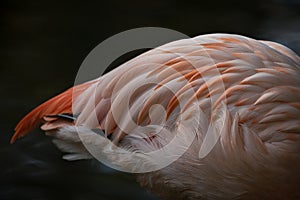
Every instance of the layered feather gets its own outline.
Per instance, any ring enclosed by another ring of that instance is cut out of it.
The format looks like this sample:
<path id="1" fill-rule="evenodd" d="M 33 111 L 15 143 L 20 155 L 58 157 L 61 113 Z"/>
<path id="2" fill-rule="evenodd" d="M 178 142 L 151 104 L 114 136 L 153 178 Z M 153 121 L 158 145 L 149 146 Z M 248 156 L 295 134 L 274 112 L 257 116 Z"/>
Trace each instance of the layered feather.
<path id="1" fill-rule="evenodd" d="M 148 152 L 162 149 L 179 135 L 180 140 L 170 157 L 175 156 L 176 160 L 165 168 L 151 173 L 141 174 L 138 179 L 141 183 L 165 198 L 197 199 L 202 198 L 206 199 L 235 198 L 249 199 L 257 197 L 263 198 L 270 197 L 283 199 L 286 192 L 289 198 L 299 197 L 298 186 L 300 182 L 300 157 L 298 153 L 300 149 L 300 59 L 295 53 L 283 46 L 272 42 L 260 41 L 237 35 L 219 34 L 211 34 L 169 43 L 138 56 L 98 79 L 75 87 L 41 105 L 26 116 L 16 127 L 16 132 L 11 141 L 23 136 L 43 119 L 47 122 L 42 128 L 49 134 L 57 138 L 55 142 L 59 148 L 72 154 L 64 158 L 71 160 L 91 157 L 82 143 L 89 143 L 95 156 L 115 164 L 119 167 L 138 169 L 140 165 L 132 158 L 143 159 Z M 60 118 L 50 119 L 46 116 L 65 113 L 78 115 L 74 123 L 67 122 Z M 212 146 L 205 146 L 209 133 L 215 142 Z M 103 130 L 106 135 L 99 136 L 93 129 Z M 194 137 L 193 143 L 187 147 L 185 142 Z M 185 154 L 179 156 L 178 149 L 185 149 Z M 85 136 L 79 140 L 76 129 Z M 165 131 L 159 132 L 160 127 Z"/>

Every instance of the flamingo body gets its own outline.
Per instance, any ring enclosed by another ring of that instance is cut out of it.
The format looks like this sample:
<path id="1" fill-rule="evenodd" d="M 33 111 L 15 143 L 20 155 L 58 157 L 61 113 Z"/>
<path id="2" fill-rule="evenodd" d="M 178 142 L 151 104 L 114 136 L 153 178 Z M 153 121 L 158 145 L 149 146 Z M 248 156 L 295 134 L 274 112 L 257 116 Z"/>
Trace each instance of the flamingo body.
<path id="1" fill-rule="evenodd" d="M 109 73 L 89 82 L 76 86 L 42 104 L 24 117 L 16 127 L 12 142 L 23 136 L 37 125 L 43 121 L 42 130 L 55 138 L 54 142 L 62 151 L 70 153 L 63 157 L 68 160 L 86 159 L 93 157 L 82 142 L 98 147 L 97 153 L 108 161 L 120 163 L 125 166 L 136 168 L 140 167 L 133 157 L 160 149 L 167 144 L 180 132 L 183 141 L 192 135 L 196 137 L 180 157 L 161 169 L 137 174 L 138 181 L 144 186 L 165 199 L 296 199 L 300 197 L 300 59 L 293 51 L 277 43 L 252 39 L 238 35 L 220 34 L 210 34 L 172 42 L 147 52 L 127 62 Z M 198 153 L 206 141 L 205 137 L 209 129 L 219 137 L 209 152 Z M 95 139 L 92 132 L 96 129 L 105 131 L 105 135 Z M 119 149 L 114 150 L 103 147 L 109 144 L 115 144 Z M 136 153 L 125 156 L 123 149 Z M 177 149 L 183 148 L 184 145 L 179 142 Z M 154 131 L 163 126 L 165 131 Z M 80 137 L 77 132 L 82 132 L 86 136 Z M 133 137 L 137 133 L 142 137 Z M 209 124 L 213 124 L 212 130 Z"/>

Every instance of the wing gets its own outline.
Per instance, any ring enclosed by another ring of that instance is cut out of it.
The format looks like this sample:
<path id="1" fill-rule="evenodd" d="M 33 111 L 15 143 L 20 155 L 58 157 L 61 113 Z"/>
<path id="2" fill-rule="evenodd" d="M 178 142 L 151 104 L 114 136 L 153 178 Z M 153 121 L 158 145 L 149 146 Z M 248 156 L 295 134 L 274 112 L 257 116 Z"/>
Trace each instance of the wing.
<path id="1" fill-rule="evenodd" d="M 42 128 L 46 130 L 57 129 L 65 125 L 75 124 L 77 126 L 85 126 L 93 129 L 98 128 L 104 130 L 107 136 L 111 136 L 116 143 L 138 126 L 153 125 L 159 125 L 163 122 L 170 130 L 176 128 L 176 122 L 184 112 L 191 112 L 191 106 L 196 104 L 207 116 L 209 121 L 214 111 L 221 102 L 225 102 L 233 116 L 238 110 L 241 116 L 241 121 L 256 122 L 266 120 L 264 116 L 275 106 L 259 106 L 268 101 L 282 102 L 275 91 L 282 91 L 288 95 L 296 94 L 297 98 L 291 98 L 295 101 L 287 100 L 292 108 L 299 109 L 299 57 L 290 50 L 276 43 L 254 40 L 243 36 L 223 34 L 210 34 L 177 41 L 159 47 L 143 54 L 131 60 L 105 75 L 97 79 L 70 89 L 39 106 L 22 119 L 16 127 L 16 131 L 11 140 L 13 142 L 24 135 L 42 121 L 47 122 Z M 67 114 L 78 116 L 75 122 L 71 122 L 58 114 Z M 260 111 L 248 113 L 249 109 Z M 257 106 L 253 109 L 253 105 Z"/>

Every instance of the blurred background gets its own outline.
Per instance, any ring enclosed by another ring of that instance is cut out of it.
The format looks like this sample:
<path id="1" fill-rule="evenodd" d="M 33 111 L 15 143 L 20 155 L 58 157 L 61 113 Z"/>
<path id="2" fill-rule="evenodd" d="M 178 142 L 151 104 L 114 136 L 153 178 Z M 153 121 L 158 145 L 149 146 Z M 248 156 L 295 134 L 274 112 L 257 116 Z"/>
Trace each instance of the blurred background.
<path id="1" fill-rule="evenodd" d="M 1 93 L 0 104 L 1 108 L 0 123 L 0 199 L 86 199 L 133 199 L 159 199 L 138 186 L 131 175 L 114 171 L 95 161 L 86 161 L 68 162 L 61 159 L 62 153 L 55 148 L 50 139 L 37 129 L 24 138 L 11 145 L 9 143 L 14 127 L 25 114 L 42 102 L 72 86 L 78 69 L 86 55 L 97 45 L 107 38 L 122 31 L 134 28 L 149 26 L 163 27 L 179 31 L 190 36 L 220 32 L 240 34 L 258 39 L 271 40 L 281 43 L 300 53 L 300 0 L 269 0 L 265 1 L 255 0 L 248 1 L 234 0 L 219 1 L 215 0 L 203 1 L 196 0 L 190 1 L 126 0 L 96 1 L 68 1 L 38 0 L 1 0 L 0 5 L 0 53 L 1 58 L 0 73 Z M 126 61 L 126 55 L 119 63 Z"/>

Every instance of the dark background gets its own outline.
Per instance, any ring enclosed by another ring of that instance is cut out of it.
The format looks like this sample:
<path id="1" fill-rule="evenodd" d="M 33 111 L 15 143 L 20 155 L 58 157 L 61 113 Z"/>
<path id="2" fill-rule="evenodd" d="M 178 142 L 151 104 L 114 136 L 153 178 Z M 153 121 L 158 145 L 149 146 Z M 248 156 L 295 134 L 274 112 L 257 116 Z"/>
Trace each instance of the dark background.
<path id="1" fill-rule="evenodd" d="M 40 130 L 33 131 L 26 137 L 18 141 L 13 145 L 9 145 L 9 139 L 13 133 L 14 126 L 26 113 L 39 104 L 58 93 L 73 85 L 76 73 L 86 55 L 97 45 L 107 38 L 122 31 L 138 27 L 151 26 L 170 28 L 191 36 L 207 33 L 223 32 L 240 34 L 260 39 L 277 41 L 288 46 L 300 54 L 300 0 L 274 0 L 264 1 L 254 0 L 198 1 L 119 0 L 90 2 L 86 1 L 76 1 L 64 2 L 49 0 L 44 1 L 32 0 L 27 1 L 15 0 L 2 0 L 0 4 L 0 51 L 1 59 L 0 72 L 1 94 L 0 103 L 1 107 L 0 122 L 0 199 L 129 199 L 156 199 L 137 184 L 132 176 L 114 171 L 94 161 L 67 162 L 61 159 L 62 154 L 54 147 L 49 138 L 43 135 Z"/>

